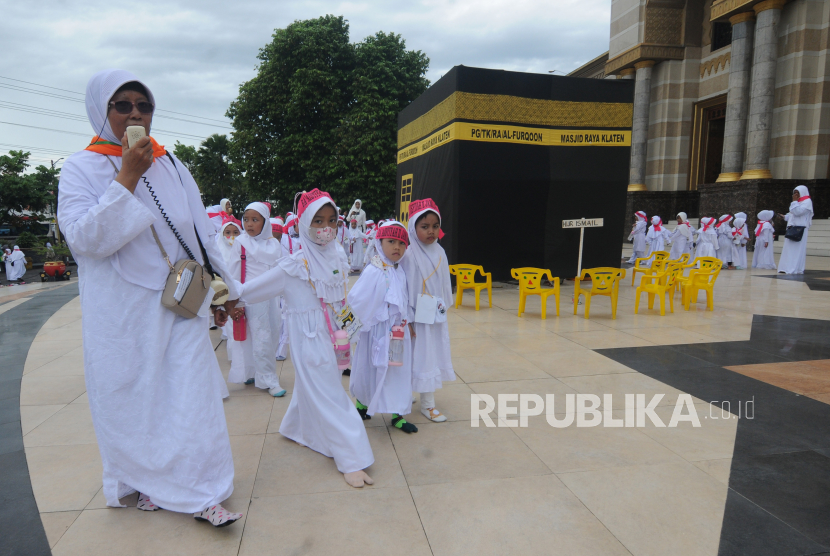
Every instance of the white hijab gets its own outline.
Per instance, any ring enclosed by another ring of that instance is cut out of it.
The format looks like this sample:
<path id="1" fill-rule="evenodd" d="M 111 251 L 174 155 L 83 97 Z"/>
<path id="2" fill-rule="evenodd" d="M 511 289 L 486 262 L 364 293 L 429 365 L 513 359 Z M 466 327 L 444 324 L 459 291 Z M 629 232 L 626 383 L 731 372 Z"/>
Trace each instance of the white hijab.
<path id="1" fill-rule="evenodd" d="M 121 138 L 114 135 L 107 117 L 109 101 L 118 89 L 123 85 L 130 82 L 138 82 L 145 88 L 149 101 L 155 105 L 155 100 L 149 87 L 129 71 L 117 69 L 118 70 L 103 70 L 92 76 L 87 85 L 85 102 L 87 115 L 90 123 L 98 136 L 113 143 L 120 144 Z"/>
<path id="2" fill-rule="evenodd" d="M 350 221 L 353 214 L 357 222 L 358 226 L 362 231 L 365 227 L 366 223 L 366 214 L 362 207 L 362 202 L 360 199 L 356 199 L 352 207 L 349 212 L 347 220 Z M 360 207 L 356 206 L 360 202 Z"/>
<path id="3" fill-rule="evenodd" d="M 701 226 L 698 233 L 702 234 L 717 235 L 714 218 L 710 217 L 705 217 L 700 219 Z"/>
<path id="4" fill-rule="evenodd" d="M 399 324 L 401 318 L 405 317 L 407 313 L 407 288 L 406 275 L 402 267 L 396 268 L 396 264 L 386 257 L 382 248 L 380 239 L 374 239 L 373 244 L 376 251 L 376 256 L 387 266 L 383 269 L 375 267 L 372 263 L 368 264 L 355 284 L 349 292 L 349 303 L 364 325 L 370 327 L 391 317 L 395 317 L 399 321 L 392 324 Z M 402 258 L 398 262 L 399 266 L 407 258 L 409 251 L 408 247 Z M 401 222 L 391 221 L 383 225 L 397 225 L 403 228 Z M 383 311 L 382 303 L 388 303 L 388 311 Z"/>
<path id="5" fill-rule="evenodd" d="M 292 255 L 283 258 L 280 262 L 280 266 L 290 275 L 304 280 L 310 279 L 314 286 L 317 297 L 328 303 L 342 302 L 345 297 L 345 285 L 348 278 L 349 268 L 348 260 L 342 249 L 338 248 L 336 241 L 332 241 L 325 245 L 316 244 L 309 231 L 315 214 L 325 205 L 329 204 L 336 210 L 336 204 L 328 196 L 321 196 L 310 203 L 305 208 L 299 218 L 299 233 L 303 247 Z"/>
<path id="6" fill-rule="evenodd" d="M 227 221 L 221 228 L 219 234 L 217 234 L 215 241 L 227 265 L 229 266 L 233 257 L 233 245 L 236 239 L 244 235 L 244 231 L 239 224 L 233 221 Z M 229 226 L 234 226 L 239 230 L 240 234 L 237 238 L 226 238 L 224 235 L 224 231 Z"/>
<path id="7" fill-rule="evenodd" d="M 220 209 L 220 212 L 226 212 L 226 206 L 230 199 L 226 198 L 222 198 L 219 205 Z"/>
<path id="8" fill-rule="evenodd" d="M 810 218 L 814 215 L 812 199 L 807 199 L 803 201 L 793 201 L 790 206 L 794 203 L 801 206 L 808 207 L 810 212 Z M 807 187 L 803 185 L 798 185 L 793 191 L 798 191 L 801 197 L 809 196 L 809 191 Z"/>
<path id="9" fill-rule="evenodd" d="M 683 222 L 675 227 L 675 230 L 679 230 L 681 234 L 687 239 L 691 239 L 691 227 L 688 221 L 687 216 L 685 212 L 681 212 L 676 215 L 682 218 Z"/>
<path id="10" fill-rule="evenodd" d="M 765 228 L 773 230 L 773 227 L 770 221 L 771 221 L 774 216 L 774 211 L 770 210 L 764 210 L 757 213 L 758 223 L 756 227 L 755 234 L 757 237 Z"/>
<path id="11" fill-rule="evenodd" d="M 425 279 L 427 293 L 433 296 L 442 298 L 445 305 L 452 303 L 452 289 L 446 253 L 437 240 L 429 246 L 420 242 L 417 236 L 415 225 L 419 217 L 429 211 L 434 212 L 441 223 L 441 214 L 430 208 L 425 208 L 417 213 L 411 214 L 408 224 L 408 231 L 410 238 L 410 245 L 407 251 L 407 255 L 401 263 L 405 271 L 410 305 L 414 306 L 418 295 L 423 292 Z"/>
<path id="12" fill-rule="evenodd" d="M 722 232 L 728 231 L 731 227 L 729 222 L 732 218 L 732 216 L 728 214 L 723 214 L 718 220 L 715 226 L 718 229 Z"/>
<path id="13" fill-rule="evenodd" d="M 273 237 L 270 221 L 270 211 L 265 203 L 257 202 L 252 202 L 244 210 L 254 210 L 260 214 L 264 220 L 262 229 L 257 236 L 250 236 L 244 232 L 237 238 L 237 242 L 246 249 L 246 257 L 251 257 L 257 261 L 269 265 L 274 265 L 281 256 L 282 252 L 280 242 Z"/>

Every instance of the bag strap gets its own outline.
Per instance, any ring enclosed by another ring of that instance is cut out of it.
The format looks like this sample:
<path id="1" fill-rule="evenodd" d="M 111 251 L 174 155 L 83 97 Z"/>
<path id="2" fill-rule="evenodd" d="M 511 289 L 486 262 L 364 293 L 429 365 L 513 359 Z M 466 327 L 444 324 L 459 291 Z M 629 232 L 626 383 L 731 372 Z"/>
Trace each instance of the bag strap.
<path id="1" fill-rule="evenodd" d="M 160 241 L 156 231 L 153 225 L 151 225 L 151 231 L 154 238 L 161 252 L 163 258 L 167 263 L 171 271 L 171 272 L 176 271 L 170 261 L 169 257 L 167 254 Z"/>
<path id="2" fill-rule="evenodd" d="M 245 284 L 246 276 L 246 251 L 244 247 L 245 246 L 241 246 L 241 283 Z"/>
<path id="3" fill-rule="evenodd" d="M 214 270 L 211 264 L 199 235 L 198 229 L 196 227 L 194 221 L 194 231 L 202 254 L 205 267 L 211 275 L 217 274 Z M 183 180 L 175 161 L 169 151 L 165 154 L 171 162 L 179 177 L 181 185 L 184 188 Z M 180 238 L 180 241 L 187 252 L 186 247 Z"/>

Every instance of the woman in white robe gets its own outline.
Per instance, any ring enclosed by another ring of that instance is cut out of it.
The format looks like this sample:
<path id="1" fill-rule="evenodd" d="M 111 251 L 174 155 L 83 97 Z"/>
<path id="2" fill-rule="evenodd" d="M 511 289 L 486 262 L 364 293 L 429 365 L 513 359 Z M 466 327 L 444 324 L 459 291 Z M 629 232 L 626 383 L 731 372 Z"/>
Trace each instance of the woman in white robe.
<path id="1" fill-rule="evenodd" d="M 403 418 L 412 411 L 412 358 L 409 328 L 406 324 L 408 309 L 406 274 L 398 264 L 406 254 L 406 246 L 409 242 L 408 231 L 399 222 L 391 222 L 378 230 L 378 237 L 372 242 L 376 244 L 376 253 L 350 291 L 348 301 L 354 313 L 362 323 L 359 340 L 353 354 L 352 371 L 350 377 L 350 392 L 356 399 L 355 404 L 364 420 L 378 413 L 392 414 L 391 425 L 407 433 L 418 432 L 417 427 Z M 390 336 L 393 326 L 403 326 L 404 340 L 395 340 L 402 343 L 402 366 L 389 365 Z M 383 242 L 385 238 L 388 245 L 387 249 L 398 259 L 390 258 L 384 249 Z"/>
<path id="2" fill-rule="evenodd" d="M 697 245 L 695 254 L 695 258 L 702 257 L 716 257 L 716 251 L 718 247 L 718 241 L 714 218 L 709 217 L 705 217 L 700 219 L 701 226 L 697 231 Z"/>
<path id="3" fill-rule="evenodd" d="M 421 413 L 433 422 L 443 422 L 448 419 L 436 407 L 434 392 L 442 387 L 443 382 L 450 382 L 456 379 L 452 362 L 448 323 L 446 315 L 448 304 L 452 302 L 452 289 L 446 252 L 439 243 L 441 219 L 439 209 L 431 198 L 411 202 L 408 224 L 410 244 L 407 256 L 401 263 L 406 273 L 409 308 L 407 319 L 414 331 L 412 343 L 413 355 L 412 390 L 420 394 Z M 431 324 L 415 321 L 418 296 L 425 293 L 436 298 L 435 322 Z"/>
<path id="4" fill-rule="evenodd" d="M 282 388 L 276 370 L 275 355 L 278 349 L 282 321 L 279 298 L 272 298 L 261 302 L 249 304 L 239 303 L 237 308 L 244 308 L 246 332 L 246 340 L 233 342 L 232 364 L 228 377 L 228 382 L 240 384 L 254 384 L 256 388 L 267 390 L 272 397 L 283 397 L 287 391 Z M 264 203 L 254 202 L 247 206 L 243 215 L 243 226 L 247 232 L 238 237 L 233 246 L 234 255 L 230 270 L 233 279 L 241 282 L 243 260 L 242 255 L 244 248 L 245 281 L 251 281 L 274 267 L 282 256 L 281 244 L 273 235 L 270 219 L 270 211 Z M 258 216 L 257 223 L 259 228 L 251 222 L 251 215 Z"/>
<path id="5" fill-rule="evenodd" d="M 732 244 L 731 225 L 732 215 L 725 214 L 720 217 L 715 225 L 718 237 L 718 244 L 717 255 L 722 263 L 722 268 L 728 268 L 732 267 Z"/>
<path id="6" fill-rule="evenodd" d="M 120 146 L 127 125 L 143 125 L 148 132 L 153 116 L 139 111 L 138 102 L 154 103 L 151 91 L 126 70 L 106 70 L 91 77 L 86 92 L 87 115 L 97 135 L 88 148 L 67 158 L 60 176 L 59 222 L 79 269 L 85 377 L 89 403 L 103 465 L 103 493 L 108 506 L 121 508 L 120 498 L 139 490 L 139 509 L 193 512 L 195 517 L 221 527 L 241 518 L 218 505 L 233 493 L 234 466 L 222 402 L 222 376 L 208 334 L 208 316 L 212 295 L 207 295 L 197 318 L 182 318 L 160 304 L 169 269 L 150 230 L 152 225 L 172 262 L 189 257 L 165 221 L 145 184 L 150 183 L 160 204 L 197 261 L 204 264 L 197 233 L 212 264 L 221 275 L 228 276 L 213 237 L 215 232 L 203 208 L 198 187 L 184 165 L 149 138 L 140 139 L 132 148 Z M 130 114 L 119 113 L 115 101 L 133 103 Z M 234 284 L 228 283 L 231 300 L 239 296 Z M 226 316 L 218 311 L 214 314 L 221 325 Z"/>
<path id="7" fill-rule="evenodd" d="M 693 230 L 688 222 L 686 213 L 682 212 L 677 214 L 677 225 L 671 234 L 669 239 L 671 246 L 669 259 L 673 260 L 677 260 L 685 253 L 690 253 L 693 243 Z"/>
<path id="8" fill-rule="evenodd" d="M 12 253 L 12 249 L 5 248 L 2 257 L 2 261 L 5 267 L 5 271 L 7 276 L 11 275 L 12 264 L 10 260 L 10 257 Z"/>
<path id="9" fill-rule="evenodd" d="M 254 304 L 283 294 L 286 303 L 284 313 L 289 330 L 290 354 L 295 371 L 295 386 L 289 406 L 279 428 L 281 434 L 334 460 L 349 485 L 358 488 L 373 482 L 364 470 L 375 462 L 363 421 L 343 388 L 328 324 L 336 326 L 334 310 L 341 310 L 346 295 L 345 289 L 348 273 L 348 265 L 343 253 L 336 246 L 336 205 L 328 194 L 315 189 L 300 197 L 299 228 L 304 248 L 279 260 L 277 266 L 242 286 L 241 302 Z M 327 206 L 332 207 L 329 221 L 317 215 Z"/>
<path id="10" fill-rule="evenodd" d="M 206 212 L 217 232 L 218 233 L 220 229 L 226 221 L 227 216 L 232 216 L 233 212 L 231 203 L 229 199 L 223 198 L 218 205 L 211 206 L 206 208 Z"/>
<path id="11" fill-rule="evenodd" d="M 773 245 L 774 237 L 773 239 L 774 229 L 771 221 L 775 214 L 772 210 L 765 210 L 757 213 L 758 223 L 755 230 L 755 250 L 753 254 L 752 268 L 767 269 L 775 270 L 776 266 L 774 258 Z"/>
<path id="12" fill-rule="evenodd" d="M 627 263 L 634 264 L 637 258 L 641 258 L 645 257 L 647 246 L 645 241 L 645 237 L 647 230 L 647 215 L 642 211 L 636 211 L 635 216 L 636 220 L 628 237 L 628 240 L 633 242 L 633 252 L 631 257 Z"/>
<path id="13" fill-rule="evenodd" d="M 778 266 L 778 273 L 795 274 L 803 274 L 806 266 L 806 253 L 808 234 L 814 213 L 813 204 L 806 186 L 801 185 L 794 188 L 792 201 L 787 215 L 782 215 L 787 222 L 787 227 L 800 226 L 805 227 L 801 241 L 793 241 L 785 238 L 783 249 Z"/>
<path id="14" fill-rule="evenodd" d="M 739 212 L 735 214 L 735 217 L 731 231 L 732 241 L 732 264 L 737 269 L 747 269 L 747 258 L 746 245 L 749 239 L 748 228 L 746 225 L 746 213 Z"/>
<path id="15" fill-rule="evenodd" d="M 26 264 L 25 255 L 16 244 L 11 254 L 6 257 L 7 281 L 17 281 L 22 279 L 26 271 Z"/>
<path id="16" fill-rule="evenodd" d="M 353 219 L 357 220 L 357 227 L 364 233 L 366 229 L 366 224 L 367 220 L 365 211 L 362 208 L 362 202 L 360 199 L 356 199 L 346 218 L 346 222 L 351 222 L 352 218 Z"/>

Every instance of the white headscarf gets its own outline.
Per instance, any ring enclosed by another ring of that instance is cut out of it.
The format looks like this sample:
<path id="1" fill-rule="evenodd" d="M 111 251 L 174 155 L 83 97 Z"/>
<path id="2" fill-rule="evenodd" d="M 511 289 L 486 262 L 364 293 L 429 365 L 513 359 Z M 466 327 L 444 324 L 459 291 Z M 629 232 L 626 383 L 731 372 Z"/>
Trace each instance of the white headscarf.
<path id="1" fill-rule="evenodd" d="M 233 221 L 228 221 L 224 224 L 223 224 L 217 237 L 221 246 L 223 244 L 229 246 L 233 245 L 234 238 L 229 239 L 224 237 L 224 232 L 227 227 L 231 225 L 235 226 L 239 231 L 240 235 L 245 233 L 242 227 L 237 222 Z"/>
<path id="2" fill-rule="evenodd" d="M 722 232 L 729 230 L 730 226 L 729 222 L 732 218 L 732 216 L 728 214 L 723 214 L 718 220 L 715 226 L 718 229 Z"/>
<path id="3" fill-rule="evenodd" d="M 802 201 L 794 201 L 792 202 L 804 207 L 808 207 L 811 214 L 810 217 L 814 215 L 813 209 L 813 205 L 812 200 L 808 198 Z M 803 185 L 799 185 L 793 190 L 799 192 L 800 197 L 809 197 L 809 191 L 807 187 Z"/>
<path id="4" fill-rule="evenodd" d="M 715 224 L 715 219 L 711 217 L 705 217 L 700 219 L 701 226 L 699 230 L 699 234 L 708 234 L 717 236 Z"/>
<path id="5" fill-rule="evenodd" d="M 653 216 L 651 220 L 652 224 L 652 229 L 654 229 L 654 231 L 658 232 L 663 230 L 661 217 L 657 216 Z"/>
<path id="6" fill-rule="evenodd" d="M 139 83 L 145 88 L 149 101 L 155 105 L 155 101 L 150 88 L 129 71 L 117 69 L 119 70 L 103 70 L 92 76 L 87 85 L 85 105 L 89 121 L 97 135 L 106 140 L 117 144 L 121 144 L 121 137 L 115 137 L 107 117 L 109 102 L 117 90 L 126 83 L 133 82 Z"/>
<path id="7" fill-rule="evenodd" d="M 685 212 L 680 212 L 676 215 L 680 217 L 684 221 L 676 226 L 675 230 L 679 230 L 682 235 L 687 239 L 691 239 L 691 235 L 692 233 L 690 223 L 689 225 L 687 216 Z"/>
<path id="8" fill-rule="evenodd" d="M 772 230 L 774 228 L 770 222 L 774 216 L 774 211 L 770 210 L 764 210 L 757 213 L 758 223 L 756 227 L 755 232 L 756 237 L 762 233 L 763 229 L 767 228 Z"/>
<path id="9" fill-rule="evenodd" d="M 226 204 L 231 201 L 227 198 L 222 198 L 219 204 L 220 210 L 222 212 L 226 212 Z"/>
<path id="10" fill-rule="evenodd" d="M 257 202 L 252 202 L 244 210 L 253 210 L 259 213 L 264 219 L 263 226 L 258 235 L 253 237 L 246 234 L 241 234 L 237 240 L 246 251 L 246 256 L 268 265 L 273 265 L 277 259 L 281 257 L 282 252 L 280 242 L 273 237 L 270 221 L 270 211 L 265 203 Z"/>
<path id="11" fill-rule="evenodd" d="M 446 253 L 437 240 L 430 245 L 425 245 L 418 239 L 415 226 L 419 217 L 429 211 L 433 212 L 438 216 L 440 225 L 441 219 L 440 213 L 431 208 L 425 208 L 411 215 L 408 222 L 408 231 L 410 238 L 410 245 L 407 251 L 408 255 L 401 263 L 406 273 L 409 298 L 410 305 L 414 305 L 418 295 L 423 292 L 425 279 L 427 293 L 433 296 L 442 298 L 445 305 L 452 303 L 452 289 Z"/>
<path id="12" fill-rule="evenodd" d="M 325 245 L 316 244 L 309 231 L 314 216 L 324 205 L 329 204 L 336 210 L 336 205 L 330 197 L 326 194 L 315 199 L 306 206 L 299 218 L 299 233 L 303 247 L 292 255 L 281 260 L 280 265 L 289 275 L 303 279 L 310 279 L 314 285 L 317 297 L 328 303 L 342 302 L 345 297 L 345 284 L 348 278 L 349 268 L 348 260 L 342 249 L 338 247 L 336 241 L 332 241 Z M 315 194 L 316 189 L 304 195 Z"/>

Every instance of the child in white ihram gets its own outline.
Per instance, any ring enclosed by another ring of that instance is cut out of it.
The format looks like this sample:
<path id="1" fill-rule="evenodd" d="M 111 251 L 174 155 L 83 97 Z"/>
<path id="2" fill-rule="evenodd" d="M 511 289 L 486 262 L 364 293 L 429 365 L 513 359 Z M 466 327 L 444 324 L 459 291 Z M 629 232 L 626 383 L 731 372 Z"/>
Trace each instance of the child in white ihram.
<path id="1" fill-rule="evenodd" d="M 246 339 L 232 343 L 232 363 L 228 378 L 229 383 L 253 384 L 258 388 L 267 390 L 273 397 L 282 397 L 287 393 L 281 386 L 276 371 L 275 354 L 278 347 L 282 321 L 279 300 L 272 298 L 256 303 L 238 304 L 234 310 L 234 327 L 246 326 Z M 247 206 L 243 215 L 243 226 L 246 233 L 239 236 L 233 245 L 234 257 L 230 272 L 234 279 L 244 284 L 273 268 L 282 256 L 280 242 L 273 237 L 268 206 L 259 202 L 254 202 Z M 238 318 L 244 310 L 244 321 Z"/>
<path id="2" fill-rule="evenodd" d="M 717 233 L 715 229 L 715 222 L 714 218 L 708 217 L 700 218 L 701 227 L 696 232 L 697 236 L 697 246 L 695 254 L 695 258 L 702 257 L 717 257 L 718 240 Z"/>
<path id="3" fill-rule="evenodd" d="M 735 217 L 731 231 L 732 241 L 732 263 L 736 269 L 747 269 L 747 258 L 746 245 L 749 238 L 747 225 L 745 223 L 747 214 L 740 212 L 735 214 Z"/>
<path id="4" fill-rule="evenodd" d="M 363 268 L 364 256 L 364 240 L 366 236 L 357 225 L 358 223 L 356 219 L 352 219 L 348 232 L 347 230 L 349 247 L 347 251 L 351 271 L 358 271 Z"/>
<path id="5" fill-rule="evenodd" d="M 289 328 L 290 356 L 295 369 L 295 384 L 290 404 L 278 430 L 283 436 L 333 459 L 349 485 L 358 489 L 374 482 L 364 470 L 375 462 L 365 427 L 343 386 L 333 343 L 334 330 L 337 326 L 335 311 L 341 310 L 346 298 L 345 287 L 349 270 L 345 255 L 336 243 L 337 209 L 328 193 L 315 189 L 302 195 L 299 202 L 299 234 L 302 241 L 302 249 L 279 260 L 275 267 L 242 286 L 241 301 L 247 304 L 261 302 L 284 295 L 286 321 Z"/>
<path id="6" fill-rule="evenodd" d="M 671 260 L 678 260 L 683 254 L 688 253 L 691 255 L 693 243 L 693 233 L 694 231 L 689 223 L 685 212 L 681 212 L 677 214 L 677 225 L 674 231 L 670 236 L 671 248 L 669 258 Z"/>
<path id="7" fill-rule="evenodd" d="M 215 236 L 215 241 L 219 251 L 222 255 L 226 268 L 231 269 L 234 258 L 233 245 L 236 239 L 243 232 L 241 222 L 231 215 L 227 214 L 222 217 L 223 222 L 220 228 L 220 233 Z M 227 351 L 230 362 L 232 356 L 230 344 L 233 342 L 232 323 L 229 319 L 223 328 L 222 338 L 227 340 Z"/>
<path id="8" fill-rule="evenodd" d="M 658 216 L 652 216 L 652 225 L 650 226 L 645 238 L 645 241 L 648 246 L 648 251 L 646 256 L 651 256 L 652 253 L 665 250 L 665 243 L 670 236 L 670 232 L 668 232 L 662 224 L 662 219 Z M 650 266 L 650 261 L 648 263 Z"/>
<path id="9" fill-rule="evenodd" d="M 646 247 L 645 237 L 647 229 L 647 217 L 645 213 L 641 211 L 637 211 L 635 214 L 636 221 L 628 238 L 628 240 L 633 242 L 633 251 L 632 256 L 627 263 L 634 264 L 637 258 L 641 258 L 645 257 Z"/>
<path id="10" fill-rule="evenodd" d="M 771 221 L 775 215 L 774 211 L 768 210 L 763 210 L 757 214 L 758 222 L 755 231 L 755 250 L 753 256 L 752 268 L 776 270 L 777 268 L 774 258 L 773 245 L 774 238 L 773 237 L 774 229 Z"/>
<path id="11" fill-rule="evenodd" d="M 409 242 L 408 232 L 399 222 L 391 221 L 378 228 L 374 241 L 376 252 L 349 293 L 349 305 L 362 324 L 350 375 L 350 392 L 356 399 L 355 404 L 360 415 L 365 421 L 377 413 L 392 413 L 392 426 L 407 433 L 417 432 L 417 427 L 403 418 L 412 411 L 412 356 L 409 329 L 407 325 L 408 297 L 406 275 L 399 263 L 405 255 Z"/>
<path id="12" fill-rule="evenodd" d="M 446 253 L 438 242 L 441 231 L 441 218 L 437 205 L 430 198 L 411 202 L 409 210 L 410 214 L 408 229 L 411 244 L 401 264 L 406 274 L 409 309 L 407 318 L 412 336 L 413 361 L 412 376 L 412 390 L 420 394 L 421 413 L 433 422 L 443 422 L 448 419 L 435 406 L 434 391 L 442 387 L 443 381 L 455 381 L 455 376 L 451 359 L 450 342 L 447 320 L 447 303 L 452 301 L 452 290 Z M 422 302 L 421 311 L 417 310 Z"/>

